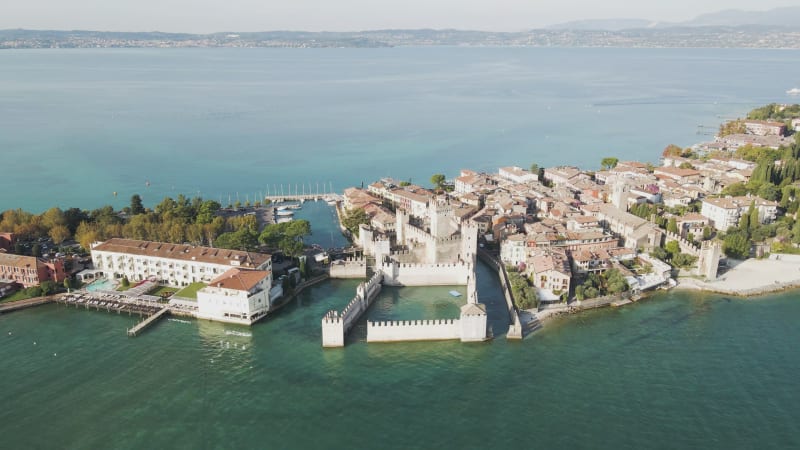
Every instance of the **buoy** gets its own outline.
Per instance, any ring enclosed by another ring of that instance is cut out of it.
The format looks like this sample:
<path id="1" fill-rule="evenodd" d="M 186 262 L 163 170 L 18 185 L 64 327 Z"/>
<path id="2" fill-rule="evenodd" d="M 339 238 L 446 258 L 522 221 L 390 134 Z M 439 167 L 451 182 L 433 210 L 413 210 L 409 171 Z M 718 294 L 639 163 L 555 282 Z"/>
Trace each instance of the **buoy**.
<path id="1" fill-rule="evenodd" d="M 54 353 L 53 357 L 54 355 L 54 357 L 57 356 L 57 353 Z"/>
<path id="2" fill-rule="evenodd" d="M 35 342 L 34 340 L 33 345 L 37 345 L 36 340 Z"/>
<path id="3" fill-rule="evenodd" d="M 12 336 L 12 332 L 8 332 L 9 337 L 11 334 Z"/>
<path id="4" fill-rule="evenodd" d="M 114 198 L 115 196 L 116 198 L 118 194 L 115 190 L 113 193 Z"/>

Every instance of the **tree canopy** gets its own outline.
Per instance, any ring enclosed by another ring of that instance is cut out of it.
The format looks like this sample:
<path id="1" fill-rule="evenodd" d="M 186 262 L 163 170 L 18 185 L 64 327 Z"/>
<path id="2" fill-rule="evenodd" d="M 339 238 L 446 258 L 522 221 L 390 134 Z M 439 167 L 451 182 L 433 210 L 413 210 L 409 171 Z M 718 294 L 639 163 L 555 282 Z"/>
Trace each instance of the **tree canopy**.
<path id="1" fill-rule="evenodd" d="M 619 160 L 618 158 L 614 157 L 606 157 L 601 160 L 601 167 L 604 169 L 609 170 L 613 168 L 618 164 Z"/>
<path id="2" fill-rule="evenodd" d="M 362 224 L 369 224 L 370 221 L 368 216 L 363 208 L 354 208 L 344 212 L 342 219 L 342 225 L 355 236 L 359 236 L 359 226 Z"/>
<path id="3" fill-rule="evenodd" d="M 446 176 L 443 174 L 438 173 L 433 175 L 432 174 L 430 181 L 433 186 L 437 189 L 442 189 L 444 188 L 444 184 L 446 180 Z"/>

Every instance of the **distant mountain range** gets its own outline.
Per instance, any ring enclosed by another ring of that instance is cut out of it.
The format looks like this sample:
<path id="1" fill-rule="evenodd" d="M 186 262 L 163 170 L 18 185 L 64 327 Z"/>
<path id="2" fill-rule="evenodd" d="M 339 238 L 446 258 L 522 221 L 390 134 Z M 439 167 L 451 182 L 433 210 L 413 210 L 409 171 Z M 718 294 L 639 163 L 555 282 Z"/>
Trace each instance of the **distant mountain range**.
<path id="1" fill-rule="evenodd" d="M 682 22 L 660 22 L 643 19 L 607 19 L 574 21 L 553 25 L 545 28 L 556 30 L 594 30 L 617 31 L 648 28 L 676 28 L 699 27 L 751 27 L 755 26 L 770 27 L 780 27 L 800 29 L 800 7 L 785 7 L 764 11 L 749 11 L 730 9 L 701 15 L 691 20 Z"/>
<path id="2" fill-rule="evenodd" d="M 789 7 L 760 12 L 750 12 L 731 10 L 702 15 L 690 21 L 678 23 L 657 23 L 640 19 L 589 20 L 566 23 L 543 29 L 515 32 L 495 32 L 460 30 L 377 30 L 354 32 L 312 32 L 298 31 L 230 32 L 203 34 L 148 32 L 126 32 L 34 30 L 0 30 L 0 49 L 29 48 L 222 47 L 299 47 L 304 48 L 347 47 L 442 46 L 516 46 L 539 47 L 657 47 L 683 48 L 688 47 L 725 48 L 783 48 L 800 49 L 800 7 Z"/>

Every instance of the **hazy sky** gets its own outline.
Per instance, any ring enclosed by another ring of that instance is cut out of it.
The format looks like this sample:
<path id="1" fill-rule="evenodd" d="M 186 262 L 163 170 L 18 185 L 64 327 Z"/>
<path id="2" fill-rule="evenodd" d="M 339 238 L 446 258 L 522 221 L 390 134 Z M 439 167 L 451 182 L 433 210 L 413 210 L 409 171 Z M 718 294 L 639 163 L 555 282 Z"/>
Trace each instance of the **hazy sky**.
<path id="1" fill-rule="evenodd" d="M 799 0 L 766 0 L 755 3 L 743 0 L 581 0 L 544 1 L 540 0 L 21 0 L 0 0 L 4 5 L 0 14 L 0 28 L 59 29 L 83 29 L 121 31 L 148 31 L 193 32 L 288 30 L 356 30 L 394 28 L 452 28 L 506 31 L 524 30 L 572 20 L 606 18 L 639 18 L 663 21 L 687 20 L 699 14 L 725 9 L 764 10 L 782 6 L 796 6 Z"/>

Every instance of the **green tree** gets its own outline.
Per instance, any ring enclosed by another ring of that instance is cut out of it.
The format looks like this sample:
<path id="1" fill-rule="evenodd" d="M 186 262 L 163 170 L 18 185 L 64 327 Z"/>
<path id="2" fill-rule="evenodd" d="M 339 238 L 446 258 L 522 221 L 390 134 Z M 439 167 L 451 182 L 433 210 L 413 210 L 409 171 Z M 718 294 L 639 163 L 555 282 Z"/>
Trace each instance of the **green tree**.
<path id="1" fill-rule="evenodd" d="M 539 170 L 539 168 L 538 164 L 534 163 L 532 163 L 530 167 L 530 172 L 533 174 L 538 174 Z"/>
<path id="2" fill-rule="evenodd" d="M 40 287 L 40 291 L 42 296 L 46 296 L 54 292 L 55 292 L 56 286 L 54 282 L 49 280 L 41 283 L 39 287 Z"/>
<path id="3" fill-rule="evenodd" d="M 738 226 L 738 230 L 745 234 L 745 235 L 749 236 L 750 226 L 750 219 L 751 217 L 749 209 L 748 212 L 749 213 L 741 215 Z M 754 207 L 751 203 L 751 209 Z"/>
<path id="4" fill-rule="evenodd" d="M 32 245 L 31 251 L 31 255 L 35 257 L 39 257 L 42 256 L 42 253 L 40 244 L 36 243 Z"/>
<path id="5" fill-rule="evenodd" d="M 64 279 L 63 284 L 64 288 L 68 290 L 70 290 L 72 286 L 72 283 L 70 278 L 68 277 Z"/>
<path id="6" fill-rule="evenodd" d="M 776 201 L 781 196 L 781 192 L 776 186 L 771 183 L 764 183 L 758 190 L 757 195 L 762 198 L 772 201 Z"/>
<path id="7" fill-rule="evenodd" d="M 704 241 L 710 239 L 712 232 L 711 228 L 709 226 L 705 226 L 703 229 L 703 232 L 702 237 Z"/>
<path id="8" fill-rule="evenodd" d="M 669 253 L 671 258 L 673 258 L 678 254 L 680 253 L 680 246 L 678 242 L 673 240 L 666 243 L 664 247 L 666 252 Z"/>
<path id="9" fill-rule="evenodd" d="M 220 203 L 211 200 L 207 200 L 202 203 L 199 207 L 195 222 L 203 225 L 211 223 L 214 219 L 217 212 L 221 207 Z"/>
<path id="10" fill-rule="evenodd" d="M 69 229 L 64 225 L 57 225 L 50 229 L 48 234 L 52 240 L 54 244 L 58 245 L 60 244 L 71 236 Z"/>
<path id="11" fill-rule="evenodd" d="M 609 170 L 613 168 L 618 164 L 619 160 L 618 158 L 614 157 L 606 157 L 601 160 L 601 167 L 604 169 Z"/>
<path id="12" fill-rule="evenodd" d="M 123 277 L 121 281 L 121 286 L 125 288 L 131 287 L 130 286 L 130 282 L 126 275 L 125 277 Z"/>
<path id="13" fill-rule="evenodd" d="M 603 278 L 605 282 L 606 291 L 611 294 L 616 294 L 627 291 L 630 288 L 625 278 L 619 270 L 615 269 L 610 269 L 603 274 Z"/>
<path id="14" fill-rule="evenodd" d="M 344 212 L 342 219 L 342 225 L 355 236 L 359 236 L 359 226 L 363 224 L 369 224 L 370 220 L 367 214 L 363 208 L 354 208 Z"/>
<path id="15" fill-rule="evenodd" d="M 673 217 L 669 219 L 669 220 L 666 227 L 666 230 L 671 233 L 678 234 L 678 230 L 677 223 L 676 219 Z"/>
<path id="16" fill-rule="evenodd" d="M 726 196 L 730 196 L 737 197 L 746 195 L 748 191 L 747 186 L 743 183 L 735 183 L 725 187 L 722 191 L 722 195 Z"/>
<path id="17" fill-rule="evenodd" d="M 749 217 L 749 230 L 751 233 L 760 226 L 759 210 L 755 206 L 755 201 L 753 201 L 750 206 L 748 213 Z"/>
<path id="18" fill-rule="evenodd" d="M 144 214 L 145 210 L 143 205 L 142 200 L 139 194 L 135 194 L 131 196 L 130 206 L 130 210 L 132 215 Z"/>
<path id="19" fill-rule="evenodd" d="M 650 253 L 650 255 L 662 261 L 666 261 L 669 257 L 669 255 L 665 249 L 661 247 L 654 247 Z"/>
<path id="20" fill-rule="evenodd" d="M 437 189 L 443 189 L 446 178 L 444 174 L 434 174 L 433 176 L 432 174 L 430 181 L 433 186 Z"/>
<path id="21" fill-rule="evenodd" d="M 694 256 L 688 254 L 682 253 L 678 253 L 672 260 L 672 262 L 675 267 L 684 268 L 689 268 L 694 265 L 698 258 Z"/>
<path id="22" fill-rule="evenodd" d="M 41 224 L 45 229 L 49 230 L 57 226 L 62 226 L 66 224 L 66 220 L 63 211 L 59 208 L 55 207 L 47 210 L 41 216 Z"/>
<path id="23" fill-rule="evenodd" d="M 248 228 L 242 228 L 236 231 L 220 234 L 214 242 L 214 247 L 247 251 L 252 251 L 258 249 L 258 234 L 254 231 Z"/>
<path id="24" fill-rule="evenodd" d="M 723 250 L 726 255 L 732 258 L 739 259 L 743 259 L 749 256 L 750 248 L 750 241 L 748 237 L 744 232 L 738 231 L 734 231 L 727 234 L 723 241 Z"/>
<path id="25" fill-rule="evenodd" d="M 682 162 L 678 167 L 681 169 L 693 169 L 695 168 L 691 163 L 687 162 Z"/>
<path id="26" fill-rule="evenodd" d="M 24 292 L 25 292 L 26 296 L 31 297 L 38 297 L 42 296 L 42 288 L 39 286 L 31 286 L 33 287 L 26 288 Z"/>

